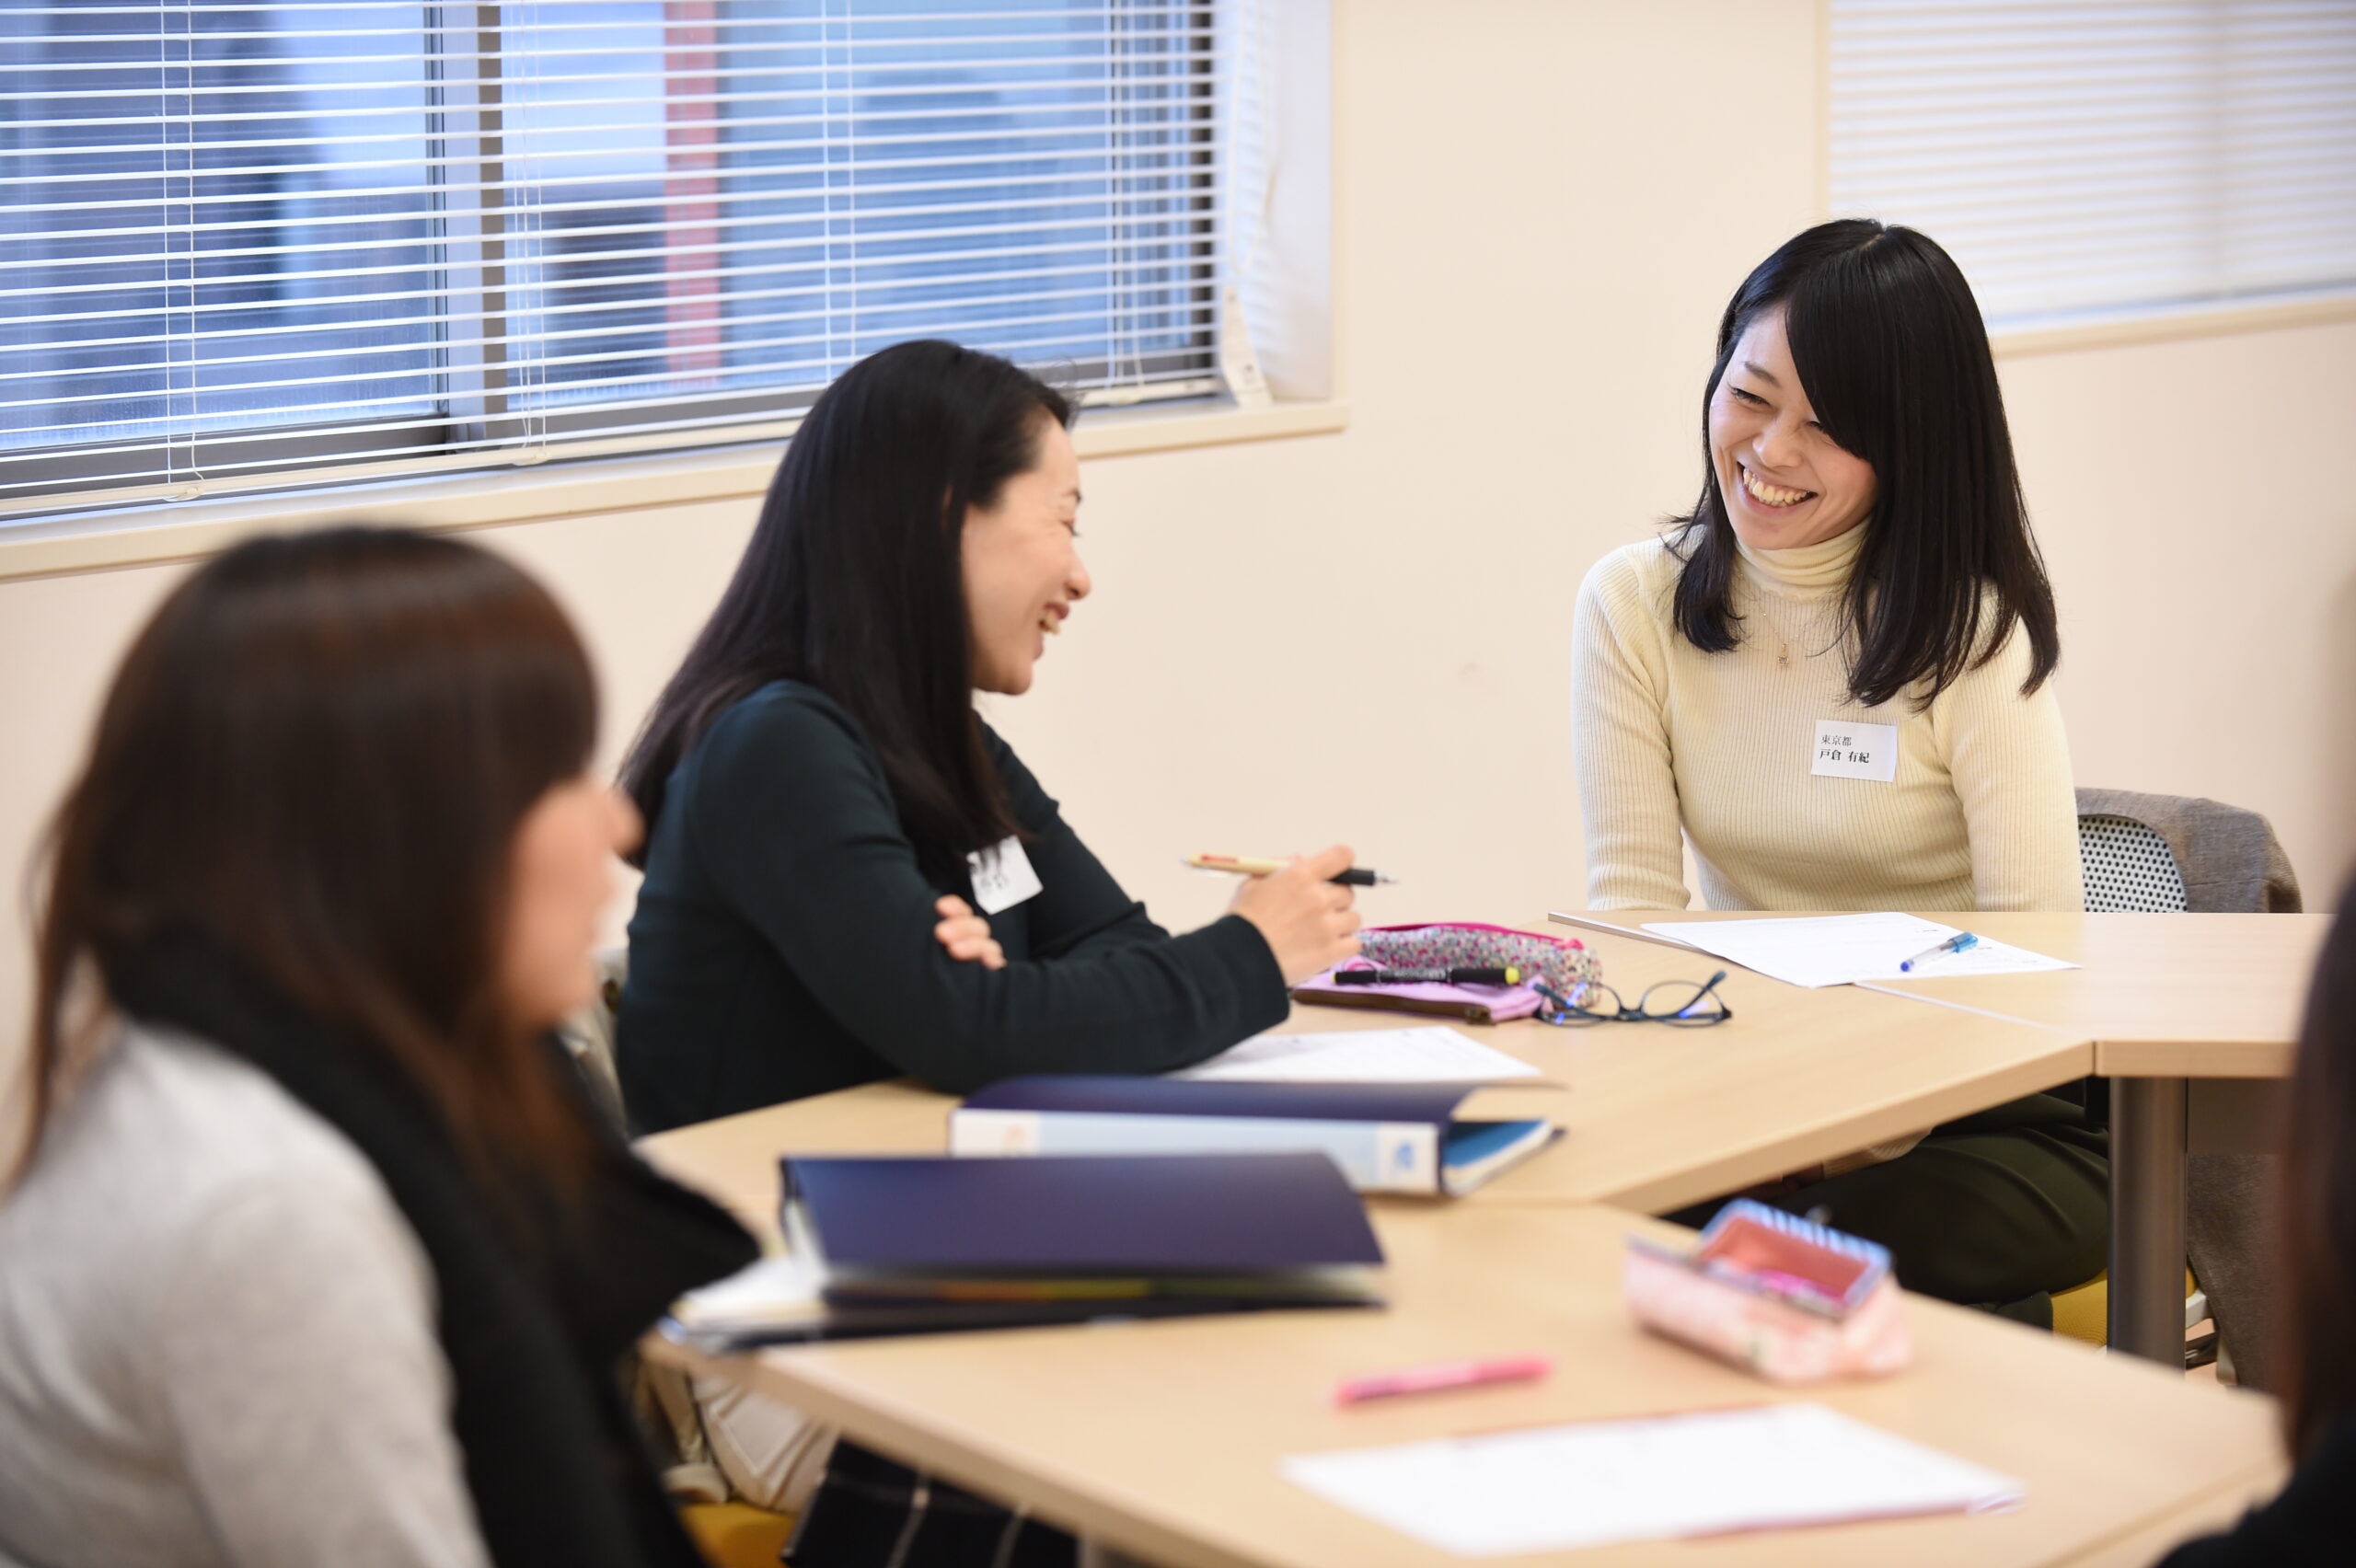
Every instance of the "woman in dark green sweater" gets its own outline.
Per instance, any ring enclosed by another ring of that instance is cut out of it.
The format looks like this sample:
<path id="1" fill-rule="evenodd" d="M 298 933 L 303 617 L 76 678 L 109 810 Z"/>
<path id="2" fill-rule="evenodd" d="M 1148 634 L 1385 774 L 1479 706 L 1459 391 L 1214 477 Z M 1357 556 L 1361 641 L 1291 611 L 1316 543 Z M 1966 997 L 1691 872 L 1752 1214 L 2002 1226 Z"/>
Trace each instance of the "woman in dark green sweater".
<path id="1" fill-rule="evenodd" d="M 953 1092 L 1027 1072 L 1156 1072 L 1186 1066 L 1284 1019 L 1288 985 L 1356 951 L 1350 896 L 1324 880 L 1349 864 L 1342 846 L 1243 885 L 1227 917 L 1174 938 L 1147 917 L 1060 817 L 1056 801 L 972 709 L 974 691 L 1022 694 L 1046 643 L 1091 586 L 1075 545 L 1080 490 L 1064 398 L 1011 363 L 941 341 L 889 348 L 851 369 L 819 398 L 791 444 L 734 580 L 650 717 L 622 776 L 649 824 L 618 1044 L 622 1084 L 634 1124 L 648 1132 L 901 1074 Z"/>

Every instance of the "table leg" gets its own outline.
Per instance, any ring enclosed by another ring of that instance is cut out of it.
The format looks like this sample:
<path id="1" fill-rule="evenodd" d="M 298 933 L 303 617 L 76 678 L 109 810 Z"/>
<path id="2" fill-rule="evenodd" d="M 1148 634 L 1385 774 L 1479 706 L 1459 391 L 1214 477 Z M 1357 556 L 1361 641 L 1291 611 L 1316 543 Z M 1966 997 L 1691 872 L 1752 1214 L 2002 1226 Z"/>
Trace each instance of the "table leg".
<path id="1" fill-rule="evenodd" d="M 2183 1078 L 2112 1078 L 2110 1108 L 2110 1193 L 2108 1343 L 2111 1349 L 2181 1368 L 2184 1343 L 2183 1287 L 2186 1251 L 2187 1088 Z"/>

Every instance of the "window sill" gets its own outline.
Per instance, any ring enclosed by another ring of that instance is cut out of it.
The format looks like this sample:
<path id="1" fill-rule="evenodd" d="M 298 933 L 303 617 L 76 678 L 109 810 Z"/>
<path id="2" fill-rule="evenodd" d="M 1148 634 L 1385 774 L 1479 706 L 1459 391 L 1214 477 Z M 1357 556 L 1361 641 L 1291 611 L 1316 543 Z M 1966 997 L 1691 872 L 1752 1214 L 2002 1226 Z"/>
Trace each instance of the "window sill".
<path id="1" fill-rule="evenodd" d="M 502 468 L 277 497 L 260 495 L 151 505 L 92 516 L 0 526 L 0 581 L 201 559 L 259 529 L 291 531 L 357 519 L 427 530 L 486 527 L 649 508 L 740 500 L 764 494 L 778 459 L 779 445 L 768 443 L 717 449 L 590 460 L 531 468 Z M 1226 403 L 1091 410 L 1077 426 L 1074 444 L 1081 458 L 1096 458 L 1340 432 L 1347 425 L 1347 404 L 1326 399 L 1246 409 Z"/>
<path id="2" fill-rule="evenodd" d="M 2241 303 L 2222 303 L 2142 311 L 2133 315 L 1991 333 L 1992 349 L 1998 359 L 2327 324 L 2356 320 L 2356 292 L 2336 292 Z"/>

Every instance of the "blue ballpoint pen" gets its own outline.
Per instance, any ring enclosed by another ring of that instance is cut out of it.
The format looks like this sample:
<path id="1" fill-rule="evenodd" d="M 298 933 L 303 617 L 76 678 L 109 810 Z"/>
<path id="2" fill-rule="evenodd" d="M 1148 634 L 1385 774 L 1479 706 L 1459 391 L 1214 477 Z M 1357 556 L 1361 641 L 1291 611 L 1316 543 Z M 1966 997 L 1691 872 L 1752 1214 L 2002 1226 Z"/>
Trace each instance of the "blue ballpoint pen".
<path id="1" fill-rule="evenodd" d="M 1934 947 L 1902 962 L 1899 966 L 1901 973 L 1911 973 L 1921 963 L 1947 953 L 1966 951 L 1978 944 L 1979 940 L 1974 933 L 1964 931 Z"/>

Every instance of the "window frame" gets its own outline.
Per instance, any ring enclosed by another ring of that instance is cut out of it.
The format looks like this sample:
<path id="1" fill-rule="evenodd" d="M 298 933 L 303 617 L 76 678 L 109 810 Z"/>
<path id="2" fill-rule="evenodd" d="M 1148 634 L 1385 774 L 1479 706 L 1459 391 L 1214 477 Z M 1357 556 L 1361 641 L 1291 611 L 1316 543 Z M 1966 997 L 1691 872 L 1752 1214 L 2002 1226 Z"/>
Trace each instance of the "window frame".
<path id="1" fill-rule="evenodd" d="M 19 449 L 8 465 L 26 499 L 0 504 L 0 542 L 26 528 L 115 506 L 318 497 L 329 502 L 355 483 L 592 461 L 625 455 L 724 450 L 789 434 L 824 383 L 675 400 L 687 413 L 680 422 L 599 434 L 612 421 L 595 400 L 572 408 L 526 408 L 498 370 L 508 351 L 540 340 L 513 330 L 521 291 L 508 223 L 525 208 L 508 200 L 508 87 L 524 52 L 506 48 L 502 0 L 420 6 L 432 238 L 430 340 L 438 359 L 430 378 L 436 418 L 333 419 Z M 1144 387 L 1080 386 L 1074 401 L 1087 409 L 1213 398 L 1228 390 L 1220 372 L 1221 210 L 1220 126 L 1230 13 L 1223 0 L 1174 0 L 1189 38 L 1188 110 L 1177 146 L 1187 166 L 1186 282 L 1167 286 L 1194 317 L 1187 345 L 1130 364 L 1133 376 L 1195 370 Z M 1111 361 L 1053 361 L 1040 367 L 1056 379 L 1084 383 L 1111 378 Z M 719 0 L 664 0 L 663 55 L 675 55 L 673 12 L 694 5 L 717 14 Z M 448 358 L 452 322 L 472 323 L 474 359 Z M 208 490 L 206 475 L 234 459 L 239 475 Z M 480 246 L 479 258 L 454 263 L 452 249 Z M 676 77 L 666 69 L 663 101 L 668 105 Z M 471 117 L 473 130 L 453 129 L 451 120 Z"/>

